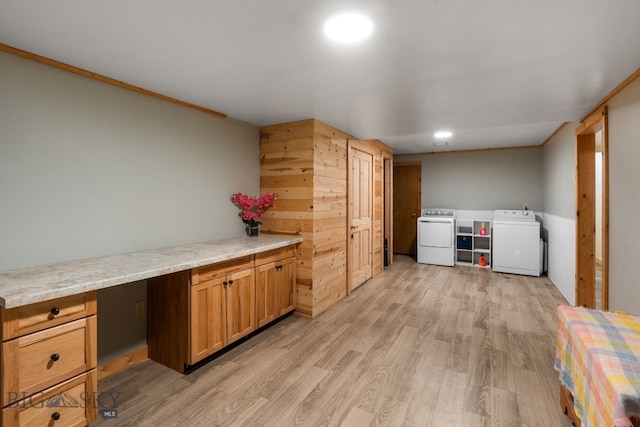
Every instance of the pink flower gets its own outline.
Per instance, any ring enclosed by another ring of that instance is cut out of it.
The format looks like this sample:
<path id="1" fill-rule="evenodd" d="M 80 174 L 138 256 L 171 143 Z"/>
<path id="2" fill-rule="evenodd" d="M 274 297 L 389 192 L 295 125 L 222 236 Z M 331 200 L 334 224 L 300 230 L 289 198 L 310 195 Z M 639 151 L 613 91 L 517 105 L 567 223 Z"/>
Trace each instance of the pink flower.
<path id="1" fill-rule="evenodd" d="M 259 197 L 260 198 L 251 197 L 242 193 L 237 193 L 232 195 L 230 199 L 234 205 L 242 211 L 238 214 L 243 221 L 243 222 L 252 226 L 256 226 L 261 223 L 261 220 L 266 210 L 272 206 L 278 196 L 274 193 L 267 193 Z"/>

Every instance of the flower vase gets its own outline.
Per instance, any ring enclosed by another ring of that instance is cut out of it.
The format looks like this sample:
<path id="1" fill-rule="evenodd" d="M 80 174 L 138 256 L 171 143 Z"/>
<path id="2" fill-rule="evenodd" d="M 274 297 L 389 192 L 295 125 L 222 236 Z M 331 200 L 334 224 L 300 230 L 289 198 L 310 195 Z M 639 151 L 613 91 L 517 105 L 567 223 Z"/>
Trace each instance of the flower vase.
<path id="1" fill-rule="evenodd" d="M 259 235 L 259 225 L 252 225 L 246 224 L 245 229 L 246 235 L 250 237 L 260 236 Z"/>

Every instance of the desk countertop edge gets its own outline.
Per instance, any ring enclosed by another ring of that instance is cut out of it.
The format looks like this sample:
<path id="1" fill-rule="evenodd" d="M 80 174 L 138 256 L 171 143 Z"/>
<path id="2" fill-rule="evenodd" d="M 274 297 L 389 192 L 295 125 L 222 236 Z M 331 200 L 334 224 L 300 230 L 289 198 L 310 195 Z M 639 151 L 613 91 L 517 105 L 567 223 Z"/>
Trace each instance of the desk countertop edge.
<path id="1" fill-rule="evenodd" d="M 169 247 L 58 263 L 17 269 L 0 272 L 0 306 L 8 309 L 58 298 L 111 287 L 211 264 L 298 244 L 302 242 L 302 238 L 297 236 L 268 234 L 264 234 L 257 237 L 246 237 L 182 245 Z"/>

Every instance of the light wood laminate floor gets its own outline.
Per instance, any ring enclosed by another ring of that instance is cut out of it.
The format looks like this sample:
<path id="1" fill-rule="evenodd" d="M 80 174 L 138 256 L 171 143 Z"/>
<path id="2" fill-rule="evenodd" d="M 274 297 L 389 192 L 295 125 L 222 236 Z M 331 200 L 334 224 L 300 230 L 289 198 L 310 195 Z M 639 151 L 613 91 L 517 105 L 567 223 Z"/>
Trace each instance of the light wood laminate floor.
<path id="1" fill-rule="evenodd" d="M 182 375 L 152 361 L 147 361 L 100 381 L 99 388 L 105 406 L 109 406 L 108 392 L 117 397 L 118 419 L 99 420 L 95 425 L 116 426 L 226 426 L 231 425 L 298 426 L 364 426 L 377 425 L 400 426 L 571 426 L 559 406 L 559 379 L 553 368 L 556 337 L 556 306 L 567 303 L 548 279 L 497 273 L 484 269 L 469 267 L 443 267 L 419 264 L 407 256 L 395 256 L 393 265 L 314 320 L 291 316 L 189 375 Z"/>

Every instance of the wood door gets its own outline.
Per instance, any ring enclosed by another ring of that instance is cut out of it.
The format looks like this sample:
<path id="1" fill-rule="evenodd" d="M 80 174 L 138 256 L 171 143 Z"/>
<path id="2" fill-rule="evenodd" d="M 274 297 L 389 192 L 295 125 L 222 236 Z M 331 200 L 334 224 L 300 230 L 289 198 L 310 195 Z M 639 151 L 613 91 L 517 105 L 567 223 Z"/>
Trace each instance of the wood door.
<path id="1" fill-rule="evenodd" d="M 218 277 L 191 287 L 190 316 L 190 357 L 189 364 L 193 364 L 220 349 L 226 345 L 226 324 L 225 301 L 224 277 Z"/>
<path id="2" fill-rule="evenodd" d="M 348 258 L 349 263 L 348 288 L 350 292 L 372 277 L 372 269 L 373 259 L 372 255 L 373 191 L 373 154 L 362 151 L 350 146 L 349 150 L 348 203 L 349 251 Z"/>
<path id="3" fill-rule="evenodd" d="M 279 309 L 278 307 L 276 282 L 279 278 L 277 276 L 278 271 L 276 262 L 273 262 L 256 267 L 256 317 L 257 327 L 261 327 L 274 320 L 279 316 Z"/>
<path id="4" fill-rule="evenodd" d="M 421 163 L 395 163 L 393 169 L 393 252 L 403 254 L 416 255 L 417 233 L 417 219 L 420 215 L 421 209 Z"/>
<path id="5" fill-rule="evenodd" d="M 254 270 L 253 268 L 230 274 L 227 278 L 226 294 L 227 330 L 227 345 L 245 336 L 256 329 L 255 324 L 255 293 Z"/>
<path id="6" fill-rule="evenodd" d="M 281 316 L 295 309 L 294 289 L 295 283 L 295 258 L 292 257 L 279 261 L 276 267 L 276 304 L 277 316 Z"/>

